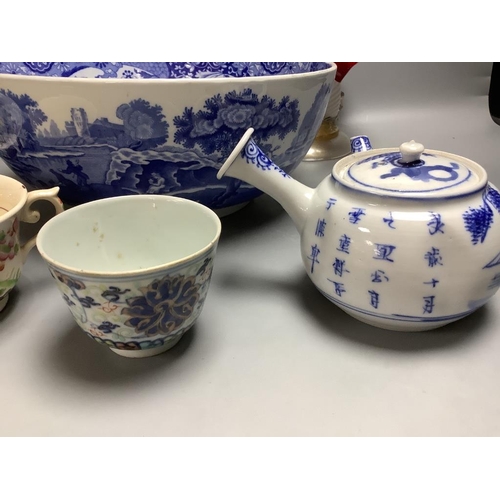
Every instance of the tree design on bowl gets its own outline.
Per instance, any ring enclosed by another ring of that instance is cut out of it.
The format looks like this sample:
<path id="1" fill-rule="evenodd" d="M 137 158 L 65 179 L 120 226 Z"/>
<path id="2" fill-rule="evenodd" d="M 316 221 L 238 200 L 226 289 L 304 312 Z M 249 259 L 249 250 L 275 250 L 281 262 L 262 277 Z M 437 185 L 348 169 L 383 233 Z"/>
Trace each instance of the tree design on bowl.
<path id="1" fill-rule="evenodd" d="M 158 103 L 142 97 L 122 102 L 106 115 L 88 111 L 83 105 L 58 109 L 59 117 L 51 116 L 51 111 L 29 95 L 0 87 L 0 158 L 25 182 L 36 189 L 60 185 L 60 197 L 66 204 L 73 205 L 108 197 L 132 194 L 167 194 L 191 199 L 217 210 L 242 204 L 260 195 L 260 191 L 236 179 L 216 179 L 218 170 L 249 126 L 255 129 L 254 137 L 263 151 L 287 173 L 291 173 L 305 155 L 320 124 L 331 86 L 325 82 L 319 88 L 312 102 L 301 112 L 299 100 L 286 95 L 277 100 L 247 87 L 212 96 L 205 100 L 201 108 L 183 107 L 170 114 Z"/>

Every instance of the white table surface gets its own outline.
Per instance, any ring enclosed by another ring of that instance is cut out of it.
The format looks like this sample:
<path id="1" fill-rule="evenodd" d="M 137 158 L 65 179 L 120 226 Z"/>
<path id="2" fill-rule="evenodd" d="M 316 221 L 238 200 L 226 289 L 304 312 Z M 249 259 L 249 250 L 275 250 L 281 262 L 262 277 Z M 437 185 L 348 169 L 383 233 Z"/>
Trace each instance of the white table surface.
<path id="1" fill-rule="evenodd" d="M 10 303 L 0 317 L 0 435 L 19 436 L 359 436 L 470 436 L 495 436 L 500 434 L 500 294 L 471 316 L 440 329 L 422 333 L 397 333 L 374 328 L 352 319 L 317 292 L 304 273 L 299 253 L 299 237 L 287 215 L 275 201 L 264 195 L 239 212 L 223 219 L 223 230 L 208 298 L 196 326 L 170 351 L 150 359 L 125 359 L 90 339 L 77 327 L 36 249 L 30 255 Z M 444 64 L 364 63 L 356 65 L 341 84 L 346 95 L 339 125 L 348 135 L 369 134 L 374 147 L 394 147 L 412 138 L 430 148 L 454 152 L 475 160 L 485 167 L 492 182 L 500 186 L 500 127 L 489 118 L 488 97 L 491 63 Z M 333 162 L 302 163 L 293 176 L 313 187 L 330 172 Z M 0 173 L 13 175 L 3 163 Z"/>

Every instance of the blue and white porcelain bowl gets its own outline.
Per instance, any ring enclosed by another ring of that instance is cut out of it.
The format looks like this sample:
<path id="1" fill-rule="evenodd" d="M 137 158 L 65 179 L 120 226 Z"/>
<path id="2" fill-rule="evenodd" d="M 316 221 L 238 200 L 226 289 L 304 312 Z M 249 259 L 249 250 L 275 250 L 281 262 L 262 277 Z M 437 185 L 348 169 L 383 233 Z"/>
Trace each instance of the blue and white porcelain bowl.
<path id="1" fill-rule="evenodd" d="M 198 201 L 225 216 L 262 193 L 258 190 L 236 179 L 217 179 L 216 174 L 247 128 L 252 127 L 262 149 L 290 174 L 304 157 L 313 141 L 327 106 L 336 71 L 335 63 L 0 63 L 0 132 L 0 158 L 26 183 L 36 189 L 59 185 L 61 199 L 70 206 L 98 199 L 131 194 L 167 194 Z"/>
<path id="2" fill-rule="evenodd" d="M 38 234 L 36 244 L 77 324 L 92 338 L 120 355 L 128 357 L 147 357 L 158 354 L 174 346 L 194 324 L 201 312 L 208 292 L 221 226 L 220 220 L 213 211 L 198 203 L 176 197 L 156 195 L 136 195 L 99 200 L 72 208 L 51 219 Z"/>
<path id="3" fill-rule="evenodd" d="M 48 76 L 82 78 L 113 78 L 136 79 L 159 78 L 208 78 L 231 77 L 251 77 L 284 75 L 305 73 L 327 68 L 326 63 L 308 62 L 98 62 L 94 63 L 86 62 L 0 62 L 0 73 L 39 76 Z"/>

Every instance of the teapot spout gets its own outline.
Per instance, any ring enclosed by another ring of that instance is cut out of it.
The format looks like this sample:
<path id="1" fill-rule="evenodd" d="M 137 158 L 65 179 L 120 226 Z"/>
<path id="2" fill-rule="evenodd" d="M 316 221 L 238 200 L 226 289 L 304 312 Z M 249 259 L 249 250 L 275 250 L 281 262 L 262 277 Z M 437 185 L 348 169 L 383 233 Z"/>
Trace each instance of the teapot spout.
<path id="1" fill-rule="evenodd" d="M 282 206 L 292 219 L 297 229 L 301 233 L 306 221 L 314 190 L 293 179 L 285 172 L 271 161 L 256 144 L 252 137 L 254 129 L 250 128 L 246 132 L 217 174 L 217 178 L 221 179 L 225 175 L 236 178 L 254 186 L 276 200 Z"/>

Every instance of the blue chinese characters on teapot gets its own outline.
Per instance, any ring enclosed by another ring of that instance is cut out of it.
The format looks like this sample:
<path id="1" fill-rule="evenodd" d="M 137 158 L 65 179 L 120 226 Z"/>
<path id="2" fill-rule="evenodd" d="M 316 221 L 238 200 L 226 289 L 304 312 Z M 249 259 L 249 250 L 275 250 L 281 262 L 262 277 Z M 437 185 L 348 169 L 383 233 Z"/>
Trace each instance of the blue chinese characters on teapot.
<path id="1" fill-rule="evenodd" d="M 268 161 L 252 139 L 250 128 L 219 172 L 219 176 L 228 175 L 248 182 L 275 198 L 290 215 L 301 235 L 301 253 L 306 272 L 321 293 L 351 316 L 371 325 L 392 330 L 407 331 L 430 330 L 467 316 L 488 301 L 500 287 L 500 192 L 488 181 L 486 171 L 478 164 L 466 158 L 426 148 L 412 140 L 395 149 L 372 149 L 368 138 L 361 135 L 350 140 L 353 154 L 336 162 L 331 174 L 314 189 L 308 188 L 283 173 L 279 167 Z"/>

